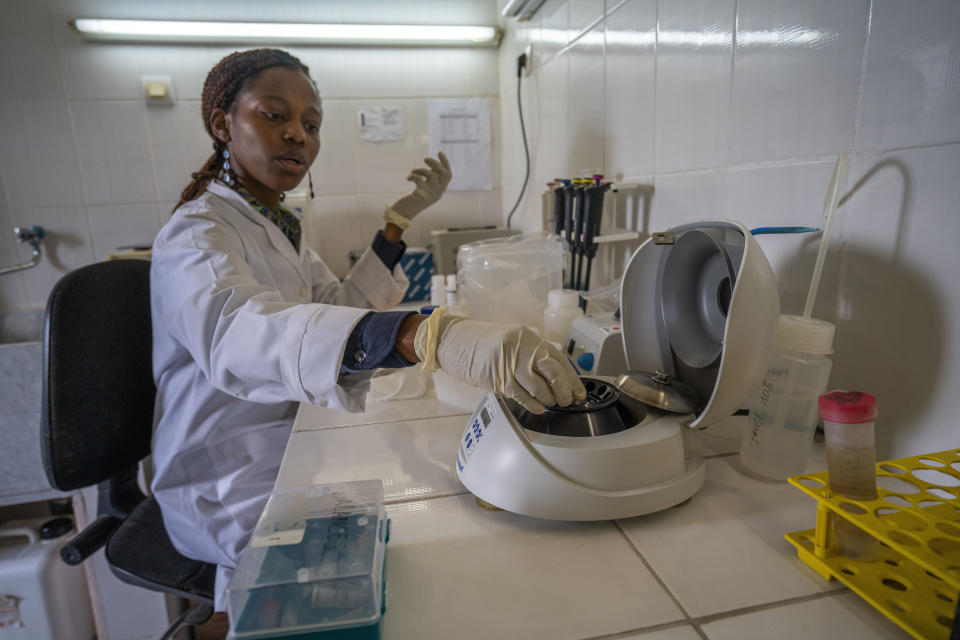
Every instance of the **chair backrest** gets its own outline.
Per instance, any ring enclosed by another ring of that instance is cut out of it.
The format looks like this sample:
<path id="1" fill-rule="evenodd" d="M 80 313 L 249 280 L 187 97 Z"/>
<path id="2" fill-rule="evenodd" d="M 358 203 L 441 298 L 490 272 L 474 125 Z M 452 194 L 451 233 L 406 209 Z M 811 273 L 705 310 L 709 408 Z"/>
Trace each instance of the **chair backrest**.
<path id="1" fill-rule="evenodd" d="M 63 491 L 71 491 L 99 483 L 130 467 L 150 453 L 155 387 L 152 376 L 152 336 L 149 285 L 150 262 L 131 259 L 95 263 L 70 272 L 59 281 L 48 298 L 44 325 L 41 442 L 46 474 L 52 486 Z"/>

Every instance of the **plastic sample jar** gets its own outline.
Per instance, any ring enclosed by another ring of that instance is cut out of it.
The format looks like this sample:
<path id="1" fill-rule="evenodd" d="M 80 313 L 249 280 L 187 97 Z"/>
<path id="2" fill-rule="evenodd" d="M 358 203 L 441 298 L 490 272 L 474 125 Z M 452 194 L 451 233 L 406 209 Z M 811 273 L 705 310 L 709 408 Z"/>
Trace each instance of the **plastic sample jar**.
<path id="1" fill-rule="evenodd" d="M 875 397 L 867 393 L 856 391 L 832 391 L 819 397 L 819 410 L 824 422 L 830 490 L 836 494 L 856 500 L 874 500 L 878 497 L 876 485 L 875 420 L 877 413 Z M 839 516 L 834 516 L 834 546 L 839 553 L 863 562 L 879 560 L 878 541 L 851 521 Z"/>
<path id="2" fill-rule="evenodd" d="M 562 344 L 567 340 L 571 325 L 574 319 L 584 313 L 579 306 L 579 292 L 568 289 L 557 289 L 548 291 L 548 305 L 543 311 L 544 333 L 544 338 L 549 341 Z"/>
<path id="3" fill-rule="evenodd" d="M 818 398 L 826 389 L 832 365 L 830 357 L 836 326 L 826 321 L 786 314 L 779 317 L 777 346 L 759 388 L 747 403 L 749 418 L 748 428 L 744 432 L 740 448 L 740 458 L 745 468 L 764 477 L 781 480 L 804 472 L 818 421 Z"/>
<path id="4" fill-rule="evenodd" d="M 824 423 L 827 452 L 830 488 L 834 493 L 858 500 L 872 500 L 877 498 L 875 467 L 876 462 L 874 421 L 877 415 L 876 398 L 870 394 L 857 391 L 832 391 L 819 397 L 819 410 Z"/>

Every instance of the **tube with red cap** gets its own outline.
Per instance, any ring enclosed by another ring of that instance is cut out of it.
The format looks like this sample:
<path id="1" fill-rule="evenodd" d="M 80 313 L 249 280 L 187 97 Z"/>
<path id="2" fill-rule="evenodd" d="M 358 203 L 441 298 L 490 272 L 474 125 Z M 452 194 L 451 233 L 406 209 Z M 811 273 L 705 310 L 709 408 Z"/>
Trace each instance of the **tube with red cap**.
<path id="1" fill-rule="evenodd" d="M 824 422 L 830 484 L 831 491 L 858 500 L 872 500 L 877 498 L 875 467 L 876 460 L 874 422 L 877 415 L 876 398 L 870 394 L 858 391 L 833 391 L 819 396 L 819 413 Z"/>
<path id="2" fill-rule="evenodd" d="M 877 416 L 877 405 L 875 397 L 868 393 L 857 391 L 833 391 L 819 396 L 819 412 L 824 424 L 830 490 L 836 494 L 856 500 L 867 501 L 875 500 L 878 496 L 876 483 L 875 420 Z M 879 558 L 876 539 L 845 518 L 834 517 L 834 547 L 842 554 L 860 561 L 871 561 Z"/>

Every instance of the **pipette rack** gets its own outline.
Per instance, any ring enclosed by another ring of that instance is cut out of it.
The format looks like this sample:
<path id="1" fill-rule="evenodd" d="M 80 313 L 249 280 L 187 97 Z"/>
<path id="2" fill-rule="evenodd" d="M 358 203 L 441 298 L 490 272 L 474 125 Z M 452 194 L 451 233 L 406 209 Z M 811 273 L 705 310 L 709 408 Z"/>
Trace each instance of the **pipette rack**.
<path id="1" fill-rule="evenodd" d="M 599 246 L 594 265 L 592 279 L 595 284 L 606 284 L 619 277 L 632 254 L 649 235 L 648 231 L 651 199 L 654 192 L 654 185 L 634 182 L 615 181 L 610 184 L 609 194 L 604 200 L 602 220 L 598 235 L 594 236 L 594 242 Z M 542 217 L 542 230 L 551 234 L 555 228 L 554 219 L 554 200 L 556 194 L 553 188 L 547 188 L 541 195 Z M 583 174 L 589 177 L 593 172 L 588 171 Z"/>
<path id="2" fill-rule="evenodd" d="M 790 477 L 788 482 L 817 500 L 817 516 L 815 529 L 790 533 L 785 536 L 797 549 L 799 558 L 827 580 L 838 580 L 917 639 L 949 638 L 953 626 L 960 586 L 960 449 L 944 451 L 876 463 L 879 496 L 874 500 L 853 500 L 830 492 L 827 472 Z M 836 518 L 843 518 L 853 523 L 881 543 L 870 562 L 846 557 L 835 549 L 833 535 Z"/>

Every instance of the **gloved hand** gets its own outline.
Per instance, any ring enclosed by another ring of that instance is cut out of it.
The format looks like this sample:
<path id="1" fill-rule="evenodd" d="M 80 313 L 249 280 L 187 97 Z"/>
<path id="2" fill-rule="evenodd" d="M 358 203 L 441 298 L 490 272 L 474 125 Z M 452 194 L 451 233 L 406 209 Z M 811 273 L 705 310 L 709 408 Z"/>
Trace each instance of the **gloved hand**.
<path id="1" fill-rule="evenodd" d="M 573 402 L 582 402 L 586 397 L 586 390 L 570 363 L 556 348 L 522 325 L 480 321 L 449 314 L 442 307 L 434 310 L 430 317 L 419 325 L 414 341 L 414 349 L 427 373 L 438 368 L 471 385 L 498 392 L 516 401 L 529 411 L 536 414 L 543 414 L 546 406 L 566 406 Z"/>
<path id="2" fill-rule="evenodd" d="M 429 206 L 437 202 L 443 194 L 452 177 L 450 165 L 445 155 L 441 151 L 438 156 L 439 162 L 432 158 L 426 158 L 425 162 L 430 169 L 419 168 L 413 169 L 407 179 L 416 185 L 415 190 L 397 201 L 386 209 L 384 216 L 386 221 L 391 222 L 404 229 L 408 227 L 412 219 Z"/>

